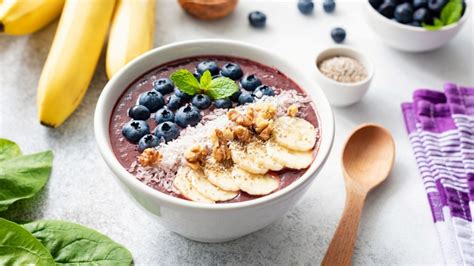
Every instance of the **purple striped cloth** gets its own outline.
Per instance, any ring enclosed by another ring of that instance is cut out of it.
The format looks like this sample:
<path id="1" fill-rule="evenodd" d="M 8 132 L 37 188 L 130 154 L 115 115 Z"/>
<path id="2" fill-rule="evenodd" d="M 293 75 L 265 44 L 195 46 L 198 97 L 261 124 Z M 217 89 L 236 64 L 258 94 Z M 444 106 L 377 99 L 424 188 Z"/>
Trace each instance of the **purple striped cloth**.
<path id="1" fill-rule="evenodd" d="M 431 209 L 434 223 L 437 230 L 446 263 L 461 265 L 474 265 L 474 225 L 473 221 L 474 207 L 474 89 L 447 83 L 443 92 L 425 89 L 416 90 L 413 95 L 413 102 L 401 104 L 406 126 Z"/>

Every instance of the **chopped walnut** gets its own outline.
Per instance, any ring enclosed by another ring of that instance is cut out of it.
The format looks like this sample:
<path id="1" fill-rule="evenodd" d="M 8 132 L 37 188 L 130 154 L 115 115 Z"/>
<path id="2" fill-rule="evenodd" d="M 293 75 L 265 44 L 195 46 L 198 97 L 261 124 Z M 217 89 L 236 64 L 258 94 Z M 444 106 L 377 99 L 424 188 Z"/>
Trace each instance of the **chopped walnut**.
<path id="1" fill-rule="evenodd" d="M 211 140 L 213 143 L 212 155 L 216 161 L 220 162 L 231 159 L 230 149 L 228 147 L 227 143 L 228 141 L 233 139 L 233 135 L 232 131 L 228 128 L 224 128 L 224 130 L 216 129 L 214 131 L 211 137 Z"/>
<path id="2" fill-rule="evenodd" d="M 261 132 L 268 127 L 268 126 L 271 122 L 271 120 L 266 119 L 260 116 L 258 116 L 255 120 L 254 124 L 254 128 L 257 134 Z"/>
<path id="3" fill-rule="evenodd" d="M 235 109 L 231 109 L 227 114 L 227 116 L 229 120 L 234 122 L 239 125 L 246 127 L 250 127 L 252 124 L 254 116 L 253 110 L 252 108 L 248 108 L 247 112 L 244 114 L 241 113 Z"/>
<path id="4" fill-rule="evenodd" d="M 265 141 L 270 139 L 272 134 L 273 129 L 274 127 L 273 120 L 270 120 L 268 124 L 258 135 L 261 139 L 265 140 Z"/>
<path id="5" fill-rule="evenodd" d="M 257 116 L 259 116 L 265 119 L 271 119 L 275 118 L 276 114 L 277 114 L 277 110 L 274 104 L 268 103 L 264 103 L 257 105 L 255 108 L 258 114 Z"/>
<path id="6" fill-rule="evenodd" d="M 188 166 L 189 166 L 193 169 L 195 169 L 199 168 L 202 164 L 205 158 L 208 154 L 208 151 L 202 146 L 198 144 L 192 147 L 187 151 L 183 154 L 187 162 Z"/>
<path id="7" fill-rule="evenodd" d="M 297 115 L 298 111 L 298 106 L 294 104 L 290 106 L 289 106 L 287 110 L 287 115 L 291 117 L 295 117 Z"/>
<path id="8" fill-rule="evenodd" d="M 141 165 L 146 167 L 147 166 L 152 166 L 156 165 L 161 161 L 162 157 L 158 150 L 151 148 L 147 148 L 138 156 L 138 160 Z"/>
<path id="9" fill-rule="evenodd" d="M 236 126 L 232 128 L 232 129 L 235 138 L 245 143 L 249 143 L 252 138 L 252 134 L 250 130 L 245 127 L 241 126 Z"/>

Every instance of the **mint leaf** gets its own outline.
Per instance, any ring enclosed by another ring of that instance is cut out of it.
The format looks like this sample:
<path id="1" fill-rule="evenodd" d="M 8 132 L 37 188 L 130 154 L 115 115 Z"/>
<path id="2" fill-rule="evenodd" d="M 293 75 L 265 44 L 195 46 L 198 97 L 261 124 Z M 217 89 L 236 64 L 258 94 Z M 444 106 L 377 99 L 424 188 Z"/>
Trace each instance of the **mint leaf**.
<path id="1" fill-rule="evenodd" d="M 200 86 L 202 90 L 207 90 L 211 84 L 212 78 L 211 72 L 208 70 L 206 70 L 203 74 L 200 79 Z"/>
<path id="2" fill-rule="evenodd" d="M 44 220 L 29 223 L 22 226 L 41 242 L 51 254 L 54 260 L 58 264 L 81 265 L 131 265 L 133 258 L 128 250 L 108 237 L 94 230 L 81 225 L 63 221 Z"/>
<path id="3" fill-rule="evenodd" d="M 30 198 L 36 194 L 46 183 L 51 172 L 53 156 L 51 151 L 49 151 L 23 156 L 21 153 L 17 145 L 11 141 L 0 139 L 0 211 L 4 211 L 13 203 L 19 200 Z"/>
<path id="4" fill-rule="evenodd" d="M 171 79 L 174 83 L 176 87 L 185 93 L 192 96 L 193 95 L 200 92 L 200 85 L 198 81 L 191 72 L 185 69 L 180 69 L 175 72 L 171 75 Z"/>
<path id="5" fill-rule="evenodd" d="M 220 78 L 213 79 L 206 93 L 209 96 L 214 100 L 221 99 L 229 97 L 239 90 L 239 88 L 237 84 L 232 79 L 225 77 L 218 77 Z"/>
<path id="6" fill-rule="evenodd" d="M 462 2 L 457 0 L 452 0 L 446 4 L 441 11 L 441 13 L 440 18 L 444 25 L 449 25 L 454 23 L 458 21 L 461 17 L 462 9 L 463 9 Z"/>
<path id="7" fill-rule="evenodd" d="M 19 225 L 10 221 L 0 218 L 0 244 L 0 265 L 47 265 L 47 266 L 55 264 L 53 258 L 45 246 L 44 246 L 29 232 Z"/>
<path id="8" fill-rule="evenodd" d="M 422 23 L 423 28 L 427 29 L 428 30 L 436 30 L 440 29 L 444 26 L 443 22 L 439 19 L 438 18 L 434 18 L 434 23 L 435 24 L 431 25 L 424 23 Z"/>

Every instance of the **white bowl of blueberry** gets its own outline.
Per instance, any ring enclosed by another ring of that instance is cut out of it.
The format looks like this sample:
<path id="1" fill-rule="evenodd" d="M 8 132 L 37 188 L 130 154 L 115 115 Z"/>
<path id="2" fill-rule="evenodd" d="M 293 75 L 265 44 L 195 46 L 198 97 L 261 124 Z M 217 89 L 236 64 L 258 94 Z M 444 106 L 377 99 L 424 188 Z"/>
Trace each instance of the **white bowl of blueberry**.
<path id="1" fill-rule="evenodd" d="M 414 52 L 421 52 L 433 50 L 441 47 L 451 40 L 459 31 L 462 26 L 469 17 L 470 13 L 470 3 L 467 3 L 463 0 L 369 0 L 365 2 L 365 9 L 369 25 L 380 38 L 390 46 L 403 51 Z"/>

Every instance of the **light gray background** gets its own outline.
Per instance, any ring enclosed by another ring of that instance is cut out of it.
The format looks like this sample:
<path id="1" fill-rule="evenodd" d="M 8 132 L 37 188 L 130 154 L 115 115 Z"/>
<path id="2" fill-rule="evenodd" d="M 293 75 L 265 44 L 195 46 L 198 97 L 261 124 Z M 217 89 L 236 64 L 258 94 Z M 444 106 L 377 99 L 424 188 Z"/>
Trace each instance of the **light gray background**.
<path id="1" fill-rule="evenodd" d="M 433 52 L 418 54 L 403 53 L 387 47 L 373 34 L 365 23 L 360 2 L 338 1 L 336 13 L 329 15 L 324 13 L 319 1 L 314 16 L 302 16 L 297 10 L 295 1 L 241 1 L 235 13 L 223 20 L 215 22 L 198 21 L 183 13 L 174 0 L 158 0 L 157 6 L 155 46 L 159 46 L 177 41 L 201 38 L 226 38 L 250 42 L 277 52 L 300 67 L 308 76 L 314 78 L 314 59 L 317 52 L 333 43 L 328 34 L 334 26 L 343 26 L 348 34 L 346 43 L 360 49 L 373 59 L 377 71 L 370 92 L 360 103 L 345 109 L 335 109 L 337 131 L 334 149 L 325 167 L 301 202 L 282 219 L 260 231 L 232 242 L 223 244 L 204 244 L 190 241 L 166 230 L 130 201 L 115 182 L 112 174 L 101 159 L 95 144 L 92 119 L 97 99 L 106 82 L 103 57 L 99 63 L 97 72 L 81 106 L 67 122 L 58 129 L 48 129 L 38 124 L 36 104 L 36 86 L 56 28 L 56 23 L 31 36 L 19 37 L 0 36 L 0 136 L 17 142 L 26 154 L 52 148 L 55 156 L 53 171 L 46 189 L 33 199 L 13 205 L 3 216 L 10 219 L 66 219 L 97 229 L 126 246 L 132 252 L 136 264 L 320 264 L 343 209 L 345 195 L 339 157 L 343 142 L 352 129 L 362 122 L 377 122 L 389 128 L 394 135 L 398 152 L 395 167 L 389 179 L 368 197 L 362 219 L 353 261 L 360 265 L 372 264 L 439 263 L 443 260 L 423 187 L 405 131 L 400 108 L 401 102 L 410 100 L 413 88 L 424 87 L 441 89 L 444 81 L 452 81 L 467 85 L 474 85 L 474 31 L 472 17 L 457 37 L 445 47 Z M 256 9 L 264 11 L 268 16 L 267 27 L 261 30 L 250 28 L 247 21 L 248 12 Z"/>

